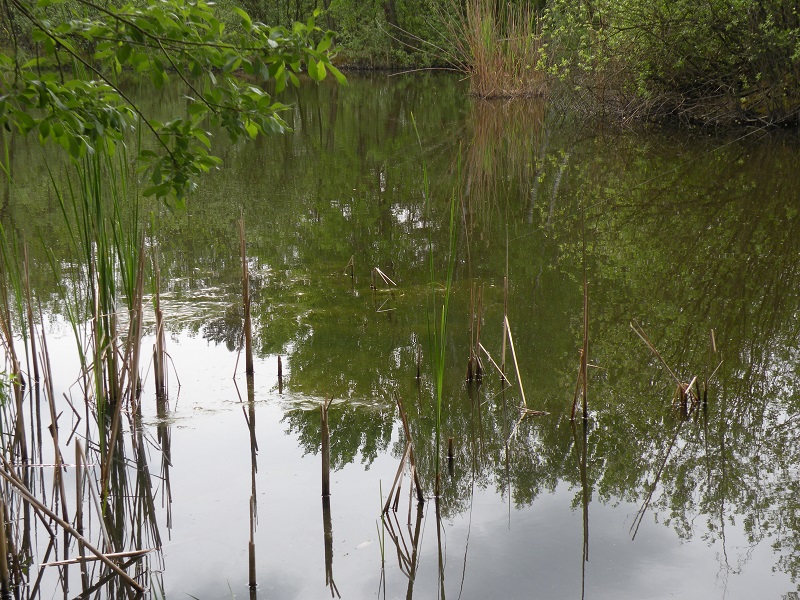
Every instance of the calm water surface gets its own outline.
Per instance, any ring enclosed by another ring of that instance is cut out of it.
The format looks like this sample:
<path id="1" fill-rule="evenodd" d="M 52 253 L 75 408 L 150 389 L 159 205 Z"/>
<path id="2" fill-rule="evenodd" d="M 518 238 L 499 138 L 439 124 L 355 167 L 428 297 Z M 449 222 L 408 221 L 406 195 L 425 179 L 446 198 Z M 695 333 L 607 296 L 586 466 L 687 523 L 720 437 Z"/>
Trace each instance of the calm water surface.
<path id="1" fill-rule="evenodd" d="M 574 123 L 560 108 L 540 102 L 485 103 L 468 98 L 464 84 L 443 76 L 352 77 L 349 87 L 307 86 L 286 98 L 294 131 L 282 137 L 223 148 L 225 169 L 206 178 L 184 212 L 144 204 L 151 246 L 158 246 L 170 368 L 170 400 L 157 403 L 147 363 L 140 409 L 124 416 L 129 480 L 111 485 L 123 548 L 161 547 L 138 564 L 154 598 L 322 598 L 338 592 L 342 598 L 797 598 L 800 569 L 800 421 L 800 259 L 799 141 L 789 136 L 749 130 L 732 139 L 659 130 L 619 132 Z M 63 285 L 73 261 L 66 227 L 39 149 L 11 140 L 18 180 L 4 189 L 3 226 L 30 241 L 34 295 L 41 300 L 57 393 L 82 406 L 75 341 L 65 319 L 64 286 L 57 288 L 51 264 L 61 265 Z M 453 470 L 443 469 L 441 500 L 434 503 L 435 405 L 428 330 L 432 268 L 440 295 L 446 272 L 451 199 L 456 207 L 457 242 L 448 327 L 441 436 L 454 442 Z M 255 382 L 249 394 L 239 353 L 242 326 L 237 221 L 241 209 L 246 219 L 256 348 Z M 394 397 L 400 395 L 408 413 L 426 504 L 411 502 L 405 477 L 397 511 L 382 521 L 381 512 L 406 444 Z M 583 341 L 584 271 L 588 287 L 588 420 L 570 422 Z M 331 509 L 320 502 L 320 405 L 331 397 Z M 82 590 L 80 571 L 72 565 L 66 592 L 57 567 L 44 567 L 40 597 L 76 597 Z M 48 534 L 37 524 L 30 593 L 40 565 L 78 552 L 61 537 L 47 558 Z M 479 324 L 485 375 L 480 386 L 465 383 L 470 344 Z M 508 313 L 519 376 L 508 344 L 505 387 L 488 356 L 501 363 L 504 312 Z M 258 588 L 247 589 L 252 490 L 258 520 L 254 535 Z M 700 402 L 682 407 L 675 388 L 696 379 Z M 85 422 L 73 438 L 61 433 L 62 454 L 71 458 Z M 69 432 L 78 419 L 64 401 L 59 428 Z M 528 407 L 548 414 L 520 419 L 521 387 Z M 113 582 L 89 596 L 125 596 Z M 175 109 L 181 98 L 166 93 L 151 100 Z M 151 314 L 143 347 L 148 356 L 154 340 Z M 68 467 L 66 498 L 74 505 L 74 477 Z M 634 332 L 632 325 L 646 334 L 659 356 Z M 42 468 L 42 483 L 52 482 L 52 469 Z M 430 181 L 426 204 L 423 165 Z"/>

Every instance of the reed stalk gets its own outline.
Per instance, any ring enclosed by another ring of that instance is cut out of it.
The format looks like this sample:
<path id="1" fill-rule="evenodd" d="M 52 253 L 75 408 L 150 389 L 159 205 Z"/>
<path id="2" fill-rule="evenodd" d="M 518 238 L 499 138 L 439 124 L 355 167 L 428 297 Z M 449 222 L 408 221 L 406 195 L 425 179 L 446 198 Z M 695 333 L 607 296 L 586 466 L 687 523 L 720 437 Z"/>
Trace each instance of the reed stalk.
<path id="1" fill-rule="evenodd" d="M 246 375 L 253 375 L 254 371 L 253 360 L 252 337 L 251 308 L 251 302 L 249 284 L 249 272 L 246 251 L 245 222 L 243 213 L 242 211 L 239 222 L 240 250 L 242 266 L 242 287 L 244 314 L 245 360 L 246 358 Z"/>
<path id="2" fill-rule="evenodd" d="M 255 546 L 254 534 L 255 530 L 255 504 L 256 500 L 254 495 L 251 495 L 250 500 L 250 534 L 248 546 L 248 569 L 249 577 L 248 579 L 249 586 L 252 590 L 257 587 L 256 565 Z"/>
<path id="3" fill-rule="evenodd" d="M 114 562 L 96 548 L 69 523 L 60 517 L 39 500 L 35 498 L 14 473 L 5 457 L 2 457 L 4 468 L 0 469 L 0 476 L 13 486 L 19 496 L 39 513 L 48 517 L 76 539 L 83 543 L 85 547 L 122 579 L 139 592 L 144 592 L 144 588 L 132 578 Z"/>
<path id="4" fill-rule="evenodd" d="M 570 418 L 574 421 L 577 410 L 579 396 L 582 400 L 582 417 L 585 422 L 588 418 L 588 351 L 589 329 L 589 300 L 588 281 L 586 263 L 586 245 L 585 222 L 585 214 L 583 205 L 581 205 L 581 226 L 582 250 L 583 307 L 582 336 L 582 346 L 580 352 L 580 358 L 579 371 L 572 405 Z"/>
<path id="5" fill-rule="evenodd" d="M 321 441 L 322 475 L 322 495 L 325 499 L 330 496 L 330 437 L 328 415 L 328 410 L 332 401 L 332 398 L 325 400 L 320 407 L 321 417 Z"/>
<path id="6" fill-rule="evenodd" d="M 11 585 L 10 572 L 8 562 L 8 546 L 6 532 L 6 512 L 5 501 L 0 491 L 0 592 L 3 598 L 11 598 Z"/>
<path id="7" fill-rule="evenodd" d="M 167 398 L 166 356 L 166 344 L 163 313 L 161 306 L 160 290 L 161 286 L 160 271 L 157 248 L 153 248 L 152 258 L 154 281 L 154 306 L 156 322 L 156 339 L 154 349 L 154 375 L 157 400 L 163 400 Z"/>
<path id="8" fill-rule="evenodd" d="M 34 315 L 33 317 L 32 297 L 30 281 L 30 274 L 28 250 L 27 244 L 23 244 L 24 290 L 27 321 L 30 340 L 31 353 L 30 351 L 34 377 L 33 378 L 34 382 L 39 382 L 40 378 L 37 356 Z"/>

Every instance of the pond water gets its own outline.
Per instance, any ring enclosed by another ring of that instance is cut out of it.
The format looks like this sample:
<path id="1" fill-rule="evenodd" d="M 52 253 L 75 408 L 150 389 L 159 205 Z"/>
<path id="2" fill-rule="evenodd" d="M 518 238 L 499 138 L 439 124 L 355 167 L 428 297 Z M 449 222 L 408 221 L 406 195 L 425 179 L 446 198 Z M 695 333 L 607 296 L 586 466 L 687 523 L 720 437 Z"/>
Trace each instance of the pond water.
<path id="1" fill-rule="evenodd" d="M 230 144 L 221 151 L 226 168 L 205 178 L 183 212 L 141 202 L 150 247 L 158 248 L 168 359 L 169 399 L 156 400 L 150 356 L 155 338 L 150 282 L 146 287 L 141 397 L 121 412 L 120 444 L 109 486 L 108 536 L 113 550 L 156 549 L 127 567 L 153 598 L 544 598 L 798 598 L 800 567 L 800 178 L 796 137 L 750 129 L 730 138 L 658 129 L 622 131 L 577 123 L 561 107 L 541 101 L 483 102 L 468 97 L 465 83 L 443 75 L 351 76 L 349 87 L 307 85 L 287 96 L 292 133 L 250 144 Z M 49 184 L 48 159 L 36 146 L 9 140 L 16 181 L 4 184 L 1 218 L 7 235 L 28 240 L 33 294 L 43 309 L 36 326 L 46 334 L 64 463 L 64 509 L 50 465 L 29 468 L 28 486 L 58 513 L 76 519 L 76 442 L 87 448 L 90 478 L 103 479 L 68 309 L 79 273 L 61 207 Z M 39 566 L 79 555 L 76 543 L 52 524 L 53 538 L 7 482 L 4 491 L 14 563 L 27 560 L 13 540 L 29 538 L 30 566 L 18 597 L 129 597 L 130 590 L 93 562 L 84 581 L 79 567 Z M 444 295 L 450 239 L 456 240 L 449 304 L 439 442 L 441 495 L 435 502 L 437 405 L 430 339 Z M 256 373 L 248 386 L 240 349 L 243 325 L 238 220 L 246 219 Z M 395 399 L 400 398 L 407 414 L 424 504 L 410 496 L 407 470 L 395 510 L 380 516 L 407 445 Z M 37 435 L 33 388 L 22 403 L 36 465 L 54 461 L 45 401 Z M 331 501 L 321 501 L 321 406 L 329 401 Z M 87 539 L 105 547 L 88 485 L 83 485 Z M 142 90 L 140 96 L 169 110 L 180 106 L 180 94 Z M 484 366 L 481 383 L 465 381 L 472 343 Z M 588 306 L 586 388 L 581 383 L 585 298 Z M 586 389 L 588 417 L 571 419 L 573 402 Z M 251 538 L 257 588 L 248 588 Z M 505 353 L 506 384 L 497 371 Z"/>

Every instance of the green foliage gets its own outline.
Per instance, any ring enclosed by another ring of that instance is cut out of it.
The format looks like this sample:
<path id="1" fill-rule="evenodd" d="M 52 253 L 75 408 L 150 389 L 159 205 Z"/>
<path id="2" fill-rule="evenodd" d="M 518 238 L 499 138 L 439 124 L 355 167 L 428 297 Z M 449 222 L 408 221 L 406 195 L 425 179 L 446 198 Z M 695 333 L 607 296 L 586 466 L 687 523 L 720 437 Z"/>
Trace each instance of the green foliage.
<path id="1" fill-rule="evenodd" d="M 358 0 L 298 0 L 290 2 L 278 2 L 267 0 L 243 0 L 242 4 L 251 14 L 267 22 L 286 25 L 317 8 L 322 9 L 327 28 L 337 30 L 337 42 L 338 62 L 354 67 L 393 68 L 429 65 L 436 61 L 439 54 L 431 44 L 441 42 L 440 24 L 435 16 L 436 7 L 443 4 L 443 0 L 383 0 L 379 2 L 365 2 Z"/>
<path id="2" fill-rule="evenodd" d="M 547 29 L 550 39 L 549 51 L 560 72 L 581 89 L 592 91 L 603 106 L 649 117 L 675 116 L 687 121 L 704 123 L 759 122 L 780 123 L 797 122 L 800 109 L 800 14 L 796 3 L 790 0 L 773 0 L 757 3 L 747 0 L 696 2 L 689 0 L 602 0 L 590 3 L 576 3 L 554 0 L 547 13 Z"/>
<path id="3" fill-rule="evenodd" d="M 14 41 L 11 51 L 0 53 L 0 126 L 26 134 L 35 133 L 41 141 L 59 144 L 76 162 L 102 150 L 112 154 L 138 122 L 153 135 L 158 150 L 144 149 L 140 156 L 151 182 L 144 194 L 175 198 L 179 204 L 194 187 L 197 177 L 220 164 L 220 159 L 212 154 L 208 125 L 224 127 L 232 139 L 285 131 L 286 124 L 281 116 L 286 107 L 272 98 L 263 85 L 271 80 L 278 94 L 288 85 L 296 85 L 304 68 L 315 82 L 323 80 L 329 72 L 342 84 L 345 78 L 329 60 L 333 32 L 324 32 L 316 25 L 317 11 L 304 23 L 295 23 L 290 27 L 269 27 L 252 19 L 243 9 L 233 7 L 239 26 L 228 28 L 218 19 L 212 3 L 177 0 L 100 6 L 88 0 L 41 0 L 32 6 L 19 0 L 11 0 L 5 5 L 4 22 Z M 157 89 L 177 80 L 186 92 L 186 111 L 161 123 L 128 98 L 119 80 L 124 71 L 149 78 Z"/>

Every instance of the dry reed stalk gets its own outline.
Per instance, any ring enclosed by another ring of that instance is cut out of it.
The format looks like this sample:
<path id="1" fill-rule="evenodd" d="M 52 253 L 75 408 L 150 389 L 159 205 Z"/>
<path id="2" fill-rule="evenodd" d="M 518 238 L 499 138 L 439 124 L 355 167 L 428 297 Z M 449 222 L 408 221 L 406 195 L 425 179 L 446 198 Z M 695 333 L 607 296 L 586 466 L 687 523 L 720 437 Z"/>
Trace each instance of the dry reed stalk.
<path id="1" fill-rule="evenodd" d="M 510 326 L 507 315 L 504 320 L 505 328 L 510 345 L 519 387 L 522 399 L 522 406 L 524 409 L 528 409 L 523 386 L 514 344 Z"/>
<path id="2" fill-rule="evenodd" d="M 23 246 L 24 289 L 25 295 L 27 317 L 31 349 L 32 366 L 34 375 L 34 381 L 38 383 L 40 378 L 37 357 L 35 335 L 35 328 L 33 314 L 29 267 L 28 247 L 26 242 Z"/>
<path id="3" fill-rule="evenodd" d="M 77 540 L 81 541 L 88 550 L 113 571 L 123 580 L 139 592 L 143 593 L 144 589 L 141 585 L 104 554 L 96 548 L 71 525 L 60 517 L 32 495 L 27 488 L 13 473 L 11 466 L 4 457 L 0 457 L 5 467 L 0 470 L 0 476 L 13 486 L 20 497 L 33 507 L 35 511 L 48 517 Z"/>
<path id="4" fill-rule="evenodd" d="M 384 514 L 388 513 L 390 508 L 392 505 L 392 497 L 399 493 L 399 488 L 403 475 L 406 462 L 410 453 L 411 446 L 408 440 L 406 444 L 403 456 L 401 458 L 392 486 L 391 486 L 385 503 L 383 507 L 383 512 Z"/>
<path id="5" fill-rule="evenodd" d="M 100 560 L 97 556 L 84 557 L 51 562 L 41 563 L 39 568 L 55 566 L 62 566 L 74 564 L 78 564 Z M 130 551 L 107 553 L 104 556 L 108 558 L 138 558 L 157 550 L 156 548 L 150 548 L 148 549 L 134 550 Z"/>
<path id="6" fill-rule="evenodd" d="M 64 519 L 68 519 L 68 511 L 66 501 L 66 495 L 62 470 L 63 458 L 60 447 L 59 440 L 58 416 L 56 414 L 55 397 L 50 359 L 44 328 L 41 332 L 42 361 L 45 395 L 47 399 L 51 418 L 51 424 L 49 428 L 53 442 L 54 448 L 54 462 L 55 462 L 53 475 L 54 481 L 54 486 L 59 490 L 60 494 L 62 513 Z"/>
<path id="7" fill-rule="evenodd" d="M 14 395 L 15 417 L 15 432 L 12 444 L 12 453 L 14 448 L 18 448 L 20 459 L 23 464 L 28 462 L 28 453 L 23 410 L 24 390 L 25 381 L 15 349 L 11 323 L 10 311 L 4 277 L 0 277 L 0 328 L 0 339 L 5 349 L 7 357 L 11 365 L 12 387 Z M 0 261 L 0 271 L 3 270 L 2 261 Z"/>
<path id="8" fill-rule="evenodd" d="M 680 420 L 678 423 L 673 437 L 661 463 L 657 470 L 649 491 L 642 505 L 638 511 L 629 530 L 632 535 L 632 540 L 634 540 L 637 534 L 646 512 L 652 501 L 652 499 L 670 455 L 676 444 L 678 436 L 684 421 Z"/>
<path id="9" fill-rule="evenodd" d="M 477 349 L 480 345 L 480 339 L 482 318 L 483 300 L 483 286 L 478 288 L 478 301 L 476 322 L 476 332 L 474 348 Z M 479 383 L 482 379 L 483 375 L 483 368 L 482 361 L 478 352 L 475 349 L 476 369 L 476 377 Z"/>
<path id="10" fill-rule="evenodd" d="M 254 536 L 255 526 L 255 496 L 251 494 L 250 501 L 250 536 L 248 546 L 249 588 L 253 589 L 257 587 L 256 567 L 255 546 Z"/>
<path id="11" fill-rule="evenodd" d="M 328 410 L 332 401 L 332 398 L 325 400 L 320 407 L 321 411 L 321 443 L 322 465 L 322 496 L 325 498 L 330 496 L 330 438 L 328 414 Z"/>
<path id="12" fill-rule="evenodd" d="M 376 273 L 379 276 L 385 285 L 389 285 L 397 287 L 396 283 L 378 267 L 373 267 L 373 288 L 376 289 L 378 288 L 375 286 L 377 280 L 375 277 Z"/>
<path id="13" fill-rule="evenodd" d="M 8 564 L 8 546 L 6 534 L 5 503 L 2 493 L 0 493 L 0 590 L 3 598 L 11 598 L 11 585 L 10 572 Z"/>
<path id="14" fill-rule="evenodd" d="M 84 531 L 83 522 L 83 506 L 84 476 L 83 467 L 81 461 L 81 452 L 79 443 L 76 442 L 75 449 L 76 481 L 76 510 L 75 523 L 76 529 L 82 536 Z M 85 562 L 86 557 L 84 545 L 79 540 L 78 545 L 78 549 L 81 560 L 80 566 L 82 586 L 84 593 L 89 586 L 88 574 Z"/>
<path id="15" fill-rule="evenodd" d="M 143 313 L 145 258 L 145 245 L 144 232 L 139 239 L 136 277 L 131 304 L 128 333 L 126 340 L 121 364 L 115 359 L 109 363 L 113 367 L 107 371 L 107 378 L 113 385 L 113 390 L 110 394 L 111 405 L 113 409 L 111 429 L 108 440 L 106 454 L 103 458 L 101 470 L 101 486 L 104 496 L 108 491 L 108 485 L 117 440 L 121 426 L 122 412 L 125 401 L 133 402 L 139 393 L 138 371 L 143 327 Z M 116 349 L 119 344 L 116 331 L 116 315 L 111 315 L 111 336 L 109 353 L 116 357 Z M 100 423 L 99 427 L 105 427 L 105 423 Z"/>
<path id="16" fill-rule="evenodd" d="M 422 486 L 417 473 L 413 441 L 407 415 L 403 407 L 402 400 L 399 394 L 395 394 L 395 397 L 406 437 L 410 446 L 410 450 L 408 459 L 412 470 L 412 480 L 417 492 L 417 498 L 419 503 L 424 503 L 424 495 Z"/>
<path id="17" fill-rule="evenodd" d="M 588 345 L 589 313 L 589 304 L 588 283 L 586 271 L 585 256 L 585 235 L 582 221 L 583 253 L 583 334 L 582 347 L 580 351 L 580 363 L 578 377 L 576 383 L 576 387 L 571 410 L 571 420 L 574 421 L 578 403 L 579 395 L 582 396 L 582 416 L 585 421 L 588 417 Z"/>
<path id="18" fill-rule="evenodd" d="M 154 375 L 157 399 L 167 399 L 166 359 L 164 322 L 160 299 L 160 292 L 161 284 L 159 263 L 158 256 L 158 249 L 154 247 L 152 255 L 152 259 L 154 278 L 154 294 L 156 326 L 156 336 L 153 359 L 154 369 Z"/>
<path id="19" fill-rule="evenodd" d="M 474 324 L 475 302 L 475 286 L 473 282 L 470 288 L 469 322 L 470 335 L 469 354 L 466 378 L 467 382 L 471 383 L 474 378 L 474 364 L 473 366 L 475 355 L 475 328 Z"/>
<path id="20" fill-rule="evenodd" d="M 82 482 L 88 483 L 89 494 L 93 501 L 96 513 L 100 515 L 104 514 L 101 507 L 101 497 L 94 480 L 89 476 L 85 469 L 84 469 Z M 112 539 L 106 526 L 105 519 L 101 518 L 98 521 L 102 539 L 107 552 L 111 552 L 113 549 Z M 76 440 L 76 457 L 79 457 L 78 462 L 84 467 L 88 466 L 88 462 L 82 446 L 79 440 Z"/>
<path id="21" fill-rule="evenodd" d="M 336 597 L 341 598 L 340 594 L 333 578 L 333 540 L 330 498 L 326 496 L 322 498 L 323 510 L 323 520 L 324 540 L 325 558 L 326 586 L 330 588 L 332 598 Z"/>
<path id="22" fill-rule="evenodd" d="M 345 275 L 349 269 L 350 270 L 351 284 L 351 291 L 355 291 L 354 272 L 354 254 L 350 259 L 344 270 Z"/>
<path id="23" fill-rule="evenodd" d="M 251 303 L 249 284 L 249 270 L 247 261 L 245 235 L 245 225 L 244 216 L 242 210 L 239 223 L 240 245 L 240 251 L 242 266 L 242 287 L 244 314 L 245 358 L 246 356 L 246 374 L 250 375 L 254 374 L 252 340 Z"/>
<path id="24" fill-rule="evenodd" d="M 507 317 L 508 311 L 508 277 L 506 273 L 503 280 L 504 298 L 503 331 L 502 348 L 500 369 L 502 377 L 502 381 L 506 382 L 505 372 L 506 360 L 506 347 L 508 334 L 507 325 L 508 321 Z M 508 265 L 508 253 L 506 253 L 506 268 Z"/>
<path id="25" fill-rule="evenodd" d="M 480 343 L 478 343 L 479 349 L 483 351 L 486 355 L 491 365 L 495 367 L 499 374 L 502 380 L 505 381 L 505 377 L 502 369 L 494 360 L 491 356 L 487 349 Z"/>

